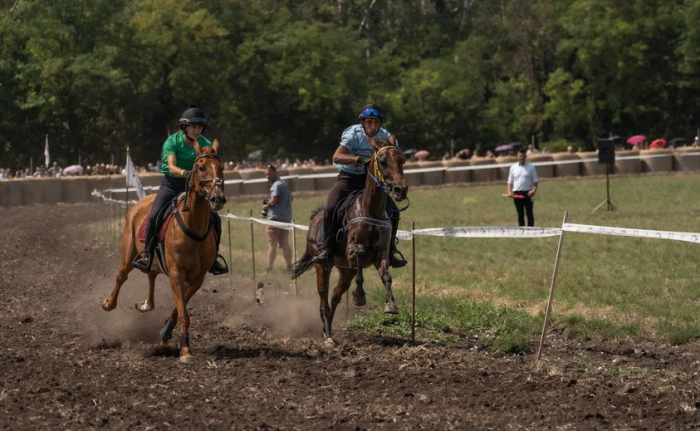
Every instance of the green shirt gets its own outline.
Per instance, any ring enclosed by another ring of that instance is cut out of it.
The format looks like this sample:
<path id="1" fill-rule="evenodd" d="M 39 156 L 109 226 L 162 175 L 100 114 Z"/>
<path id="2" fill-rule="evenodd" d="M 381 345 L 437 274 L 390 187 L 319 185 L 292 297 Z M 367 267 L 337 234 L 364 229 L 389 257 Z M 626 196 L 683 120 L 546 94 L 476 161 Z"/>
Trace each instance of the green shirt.
<path id="1" fill-rule="evenodd" d="M 162 163 L 161 172 L 170 176 L 175 176 L 170 173 L 167 159 L 169 155 L 174 154 L 176 157 L 176 166 L 184 170 L 190 171 L 193 167 L 196 157 L 196 152 L 194 146 L 188 146 L 185 142 L 184 132 L 179 132 L 170 136 L 163 145 L 162 152 Z M 205 137 L 200 135 L 198 141 L 200 148 L 207 146 L 211 147 L 212 143 Z"/>

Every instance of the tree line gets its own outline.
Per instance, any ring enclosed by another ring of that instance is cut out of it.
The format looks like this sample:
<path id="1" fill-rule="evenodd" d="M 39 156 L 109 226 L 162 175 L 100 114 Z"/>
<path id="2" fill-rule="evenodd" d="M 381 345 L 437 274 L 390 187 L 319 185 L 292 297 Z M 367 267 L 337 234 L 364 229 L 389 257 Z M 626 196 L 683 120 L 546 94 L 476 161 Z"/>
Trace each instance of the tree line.
<path id="1" fill-rule="evenodd" d="M 700 92 L 700 0 L 265 0 L 0 0 L 0 129 L 1 167 L 21 167 L 43 159 L 44 137 L 48 133 L 52 157 L 63 164 L 109 161 L 113 155 L 122 161 L 128 145 L 137 164 L 158 160 L 163 139 L 178 129 L 177 120 L 182 111 L 194 103 L 207 112 L 210 124 L 204 135 L 223 141 L 226 159 L 240 159 L 261 148 L 268 158 L 330 158 L 343 129 L 356 121 L 360 107 L 372 100 L 386 109 L 385 125 L 398 135 L 403 148 L 428 149 L 434 156 L 467 147 L 480 152 L 511 141 L 536 142 L 553 150 L 572 144 L 592 149 L 598 136 L 642 134 L 667 137 L 692 137 L 699 123 L 696 100 Z"/>

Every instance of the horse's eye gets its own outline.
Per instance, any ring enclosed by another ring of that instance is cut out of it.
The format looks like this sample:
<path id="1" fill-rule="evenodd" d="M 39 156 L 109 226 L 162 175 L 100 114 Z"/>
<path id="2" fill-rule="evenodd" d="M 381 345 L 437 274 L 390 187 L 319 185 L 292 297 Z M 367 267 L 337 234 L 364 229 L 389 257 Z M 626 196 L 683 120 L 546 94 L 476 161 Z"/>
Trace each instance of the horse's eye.
<path id="1" fill-rule="evenodd" d="M 385 158 L 380 160 L 380 163 L 382 167 L 387 167 L 388 165 L 388 163 L 386 159 Z"/>
<path id="2" fill-rule="evenodd" d="M 204 172 L 206 171 L 206 167 L 204 166 L 199 166 L 198 168 L 200 172 Z"/>

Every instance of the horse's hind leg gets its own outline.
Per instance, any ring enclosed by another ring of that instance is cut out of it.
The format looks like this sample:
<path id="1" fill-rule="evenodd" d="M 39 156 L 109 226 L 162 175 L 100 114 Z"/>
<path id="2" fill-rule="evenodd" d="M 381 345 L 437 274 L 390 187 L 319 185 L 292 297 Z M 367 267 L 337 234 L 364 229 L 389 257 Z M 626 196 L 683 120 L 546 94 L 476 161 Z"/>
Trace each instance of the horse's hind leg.
<path id="1" fill-rule="evenodd" d="M 131 224 L 134 221 L 128 220 L 122 235 L 121 244 L 121 261 L 115 281 L 115 285 L 109 296 L 102 301 L 102 308 L 106 311 L 111 311 L 117 307 L 117 301 L 121 286 L 127 281 L 128 275 L 133 268 L 132 261 L 136 254 L 135 241 Z"/>
<path id="2" fill-rule="evenodd" d="M 154 300 L 154 296 L 155 280 L 158 274 L 159 273 L 149 273 L 148 275 L 149 287 L 148 296 L 146 300 L 141 303 L 135 303 L 135 309 L 141 312 L 146 312 L 151 311 L 155 308 Z"/>
<path id="3" fill-rule="evenodd" d="M 178 313 L 177 308 L 174 308 L 172 312 L 170 317 L 166 320 L 164 325 L 159 334 L 161 342 L 160 340 L 159 346 L 162 347 L 168 346 L 167 345 L 172 336 L 172 332 L 178 320 Z"/>
<path id="4" fill-rule="evenodd" d="M 332 297 L 331 308 L 331 313 L 330 318 L 332 322 L 333 317 L 337 307 L 341 301 L 343 296 L 348 290 L 352 282 L 353 272 L 351 269 L 339 269 L 339 278 Z"/>
<path id="5" fill-rule="evenodd" d="M 317 282 L 317 286 L 320 302 L 320 315 L 323 325 L 323 333 L 325 342 L 332 345 L 333 343 L 331 336 L 331 326 L 332 318 L 328 301 L 329 283 L 330 273 L 332 267 L 318 263 L 315 264 Z"/>
<path id="6" fill-rule="evenodd" d="M 355 252 L 355 256 L 357 260 L 357 274 L 355 280 L 356 284 L 356 288 L 353 292 L 353 303 L 357 306 L 364 306 L 366 303 L 366 296 L 363 287 L 364 280 L 363 273 L 363 267 L 365 255 L 364 247 L 358 246 Z"/>

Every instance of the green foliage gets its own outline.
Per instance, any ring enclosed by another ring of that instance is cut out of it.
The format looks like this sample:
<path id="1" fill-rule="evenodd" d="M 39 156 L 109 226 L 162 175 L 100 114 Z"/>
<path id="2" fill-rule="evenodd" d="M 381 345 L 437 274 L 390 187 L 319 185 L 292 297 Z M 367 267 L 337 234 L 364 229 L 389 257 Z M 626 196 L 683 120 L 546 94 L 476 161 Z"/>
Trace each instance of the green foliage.
<path id="1" fill-rule="evenodd" d="M 694 136 L 700 110 L 696 102 L 700 92 L 696 77 L 700 68 L 699 2 L 694 0 L 563 0 L 558 2 L 429 0 L 370 2 L 359 0 L 294 2 L 286 0 L 197 0 L 184 3 L 173 0 L 26 0 L 0 2 L 0 91 L 0 165 L 17 168 L 41 159 L 44 135 L 49 133 L 52 157 L 62 164 L 114 160 L 122 163 L 126 145 L 139 165 L 156 159 L 166 135 L 177 130 L 178 115 L 192 103 L 204 108 L 211 120 L 206 135 L 221 139 L 228 159 L 241 158 L 260 148 L 269 157 L 330 157 L 344 128 L 356 121 L 359 107 L 371 100 L 383 105 L 389 114 L 385 125 L 398 135 L 404 146 L 428 149 L 437 158 L 453 146 L 485 150 L 510 141 L 571 141 L 588 148 L 602 135 Z"/>

